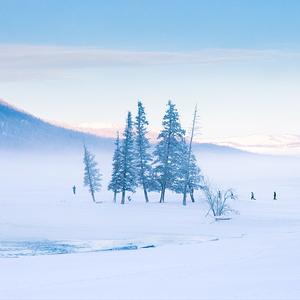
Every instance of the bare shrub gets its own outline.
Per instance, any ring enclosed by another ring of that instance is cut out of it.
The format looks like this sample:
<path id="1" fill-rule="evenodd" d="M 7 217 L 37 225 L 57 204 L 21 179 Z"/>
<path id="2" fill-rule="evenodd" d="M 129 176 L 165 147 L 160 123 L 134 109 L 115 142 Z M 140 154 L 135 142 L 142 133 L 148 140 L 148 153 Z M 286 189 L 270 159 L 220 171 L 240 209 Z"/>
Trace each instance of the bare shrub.
<path id="1" fill-rule="evenodd" d="M 216 189 L 211 187 L 210 184 L 205 184 L 202 188 L 203 191 L 205 195 L 206 202 L 207 202 L 209 206 L 209 211 L 207 212 L 207 216 L 211 211 L 214 217 L 220 217 L 228 214 L 233 212 L 237 213 L 238 212 L 231 208 L 228 202 L 232 200 L 234 200 L 238 199 L 238 197 L 234 190 L 231 188 L 226 190 L 222 190 Z"/>

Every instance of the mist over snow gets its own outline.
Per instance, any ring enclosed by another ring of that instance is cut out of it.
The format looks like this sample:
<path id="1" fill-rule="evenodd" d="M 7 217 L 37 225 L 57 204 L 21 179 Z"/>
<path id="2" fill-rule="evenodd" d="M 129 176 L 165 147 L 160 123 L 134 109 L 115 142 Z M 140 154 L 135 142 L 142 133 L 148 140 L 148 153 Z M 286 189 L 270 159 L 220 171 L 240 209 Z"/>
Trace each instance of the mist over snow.
<path id="1" fill-rule="evenodd" d="M 95 198 L 103 203 L 94 204 L 83 183 L 82 151 L 32 153 L 29 149 L 18 153 L 0 151 L 0 208 L 0 279 L 0 299 L 147 299 L 193 298 L 200 299 L 242 299 L 246 292 L 250 299 L 297 299 L 300 294 L 298 284 L 299 238 L 300 159 L 251 155 L 243 153 L 229 154 L 197 151 L 196 155 L 203 172 L 220 188 L 234 187 L 240 198 L 231 205 L 240 212 L 229 221 L 214 222 L 211 216 L 205 217 L 208 209 L 201 192 L 195 193 L 196 202 L 192 204 L 188 198 L 187 207 L 182 207 L 180 196 L 167 192 L 165 204 L 159 204 L 159 193 L 149 193 L 150 202 L 146 205 L 140 190 L 131 196 L 133 200 L 123 205 L 113 203 L 113 194 L 107 191 L 107 185 L 110 178 L 112 151 L 93 149 L 103 177 L 102 190 Z M 256 201 L 250 201 L 250 191 L 255 191 Z M 278 201 L 271 200 L 275 189 L 278 194 Z M 72 185 L 77 185 L 76 197 L 72 192 Z M 149 281 L 156 286 L 150 288 Z"/>
<path id="2" fill-rule="evenodd" d="M 80 187 L 82 183 L 83 156 L 83 144 L 87 145 L 96 155 L 103 176 L 103 190 L 100 195 L 108 201 L 110 197 L 106 189 L 111 173 L 111 163 L 114 146 L 112 137 L 106 138 L 53 125 L 14 107 L 1 100 L 0 105 L 0 132 L 1 142 L 0 146 L 2 165 L 7 172 L 0 174 L 4 177 L 2 182 L 6 182 L 1 190 L 2 199 L 16 195 L 12 198 L 17 201 L 20 189 L 27 196 L 21 201 L 43 201 L 43 192 L 47 189 L 47 200 L 53 194 L 50 198 L 54 201 L 72 196 L 69 191 L 73 184 Z M 270 194 L 274 190 L 285 193 L 285 189 L 296 188 L 296 183 L 299 178 L 297 170 L 300 160 L 292 157 L 282 157 L 262 155 L 246 152 L 227 146 L 203 143 L 193 147 L 203 173 L 212 181 L 224 187 L 232 187 L 237 188 L 239 193 L 246 199 L 251 190 L 259 191 L 264 196 Z M 11 188 L 15 181 L 20 188 Z"/>
<path id="3" fill-rule="evenodd" d="M 300 300 L 300 33 L 300 0 L 246 1 L 229 0 L 147 1 L 125 0 L 120 1 L 0 0 L 0 300 Z"/>
<path id="4" fill-rule="evenodd" d="M 182 207 L 182 195 L 167 191 L 165 204 L 159 203 L 159 193 L 149 192 L 149 203 L 145 203 L 141 188 L 135 193 L 127 193 L 132 199 L 121 206 L 118 194 L 117 203 L 113 203 L 113 193 L 107 190 L 112 171 L 113 139 L 101 137 L 51 124 L 11 106 L 4 102 L 0 103 L 0 299 L 213 299 L 244 299 L 246 294 L 249 299 L 298 299 L 300 294 L 298 286 L 299 270 L 299 233 L 300 159 L 296 157 L 259 155 L 223 145 L 205 143 L 192 146 L 200 167 L 211 184 L 221 190 L 234 188 L 239 197 L 230 204 L 239 214 L 231 214 L 231 220 L 216 222 L 209 211 L 203 191 L 195 191 L 195 204 L 188 198 L 186 207 Z M 93 203 L 87 188 L 83 186 L 83 143 L 94 153 L 103 178 L 101 191 L 95 195 L 98 203 Z M 250 200 L 250 192 L 255 192 L 256 201 Z M 273 191 L 277 191 L 278 201 L 273 200 Z M 71 189 L 76 185 L 76 195 Z"/>
<path id="5" fill-rule="evenodd" d="M 46 122 L 12 106 L 1 100 L 0 105 L 0 136 L 1 168 L 6 171 L 1 172 L 1 181 L 0 200 L 7 202 L 27 202 L 48 203 L 66 201 L 74 198 L 71 192 L 71 187 L 75 184 L 78 188 L 78 199 L 89 202 L 89 196 L 86 190 L 82 187 L 83 169 L 83 142 L 95 153 L 103 178 L 103 187 L 100 195 L 101 201 L 110 202 L 112 197 L 106 188 L 111 175 L 111 165 L 114 146 L 112 138 L 105 138 L 60 127 Z M 251 191 L 255 191 L 258 197 L 263 199 L 271 197 L 273 191 L 277 191 L 280 196 L 288 195 L 296 198 L 299 193 L 299 158 L 261 155 L 246 152 L 230 147 L 211 144 L 195 144 L 193 148 L 203 173 L 211 181 L 222 188 L 234 187 L 242 199 L 248 199 Z M 153 199 L 157 200 L 158 195 L 154 193 Z M 136 201 L 140 201 L 138 196 L 133 195 Z M 172 194 L 176 199 L 179 197 Z"/>

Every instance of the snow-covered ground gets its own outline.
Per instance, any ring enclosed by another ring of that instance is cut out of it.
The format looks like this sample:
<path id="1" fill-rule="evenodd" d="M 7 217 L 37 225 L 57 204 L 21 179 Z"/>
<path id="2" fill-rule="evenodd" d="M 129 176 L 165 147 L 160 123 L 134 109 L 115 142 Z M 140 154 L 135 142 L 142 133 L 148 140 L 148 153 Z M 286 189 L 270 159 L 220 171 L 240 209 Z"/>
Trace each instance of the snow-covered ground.
<path id="1" fill-rule="evenodd" d="M 96 196 L 103 203 L 93 204 L 87 192 L 82 187 L 82 173 L 81 154 L 55 155 L 33 155 L 21 154 L 1 155 L 0 196 L 0 299 L 300 299 L 300 159 L 252 156 L 229 156 L 202 154 L 198 155 L 201 166 L 212 182 L 222 188 L 235 187 L 240 197 L 232 206 L 240 212 L 232 220 L 215 222 L 211 217 L 206 217 L 207 207 L 201 194 L 196 195 L 197 202 L 184 207 L 180 204 L 180 197 L 169 193 L 165 204 L 158 204 L 158 194 L 151 194 L 151 203 L 145 205 L 139 192 L 132 196 L 132 201 L 123 206 L 112 203 L 112 196 L 106 189 L 112 154 L 98 152 L 97 157 L 104 174 L 103 191 Z M 249 201 L 250 191 L 255 191 L 257 201 Z M 77 196 L 73 197 L 71 187 L 75 184 L 78 188 Z M 278 192 L 278 201 L 272 200 L 273 190 Z"/>

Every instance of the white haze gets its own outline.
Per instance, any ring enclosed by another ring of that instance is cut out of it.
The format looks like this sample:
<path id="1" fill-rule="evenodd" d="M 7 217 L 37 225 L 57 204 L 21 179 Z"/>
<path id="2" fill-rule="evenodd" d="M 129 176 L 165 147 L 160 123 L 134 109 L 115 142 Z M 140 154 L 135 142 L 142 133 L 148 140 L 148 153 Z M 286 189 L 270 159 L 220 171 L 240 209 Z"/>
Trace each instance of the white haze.
<path id="1" fill-rule="evenodd" d="M 83 201 L 90 201 L 89 195 L 82 185 L 83 170 L 82 155 L 80 150 L 67 152 L 45 153 L 15 152 L 2 152 L 0 159 L 1 169 L 5 171 L 0 173 L 1 188 L 0 193 L 0 201 L 16 201 L 29 202 L 36 201 L 41 203 L 74 200 L 71 191 L 71 186 L 76 185 L 78 189 L 78 197 Z M 258 155 L 243 153 L 232 154 L 212 153 L 205 151 L 196 154 L 203 173 L 213 183 L 221 188 L 231 187 L 236 189 L 242 200 L 248 199 L 251 191 L 255 192 L 259 198 L 271 198 L 274 190 L 282 197 L 291 196 L 295 197 L 300 195 L 299 183 L 300 179 L 300 159 L 291 157 Z M 110 202 L 113 195 L 107 191 L 107 185 L 110 178 L 112 154 L 109 150 L 96 150 L 95 154 L 103 177 L 102 190 L 97 196 L 101 201 Z M 153 201 L 158 201 L 158 194 L 153 192 Z"/>
<path id="2" fill-rule="evenodd" d="M 123 205 L 112 203 L 112 194 L 105 189 L 110 176 L 112 152 L 107 150 L 96 150 L 95 154 L 104 177 L 102 190 L 97 196 L 98 204 L 94 204 L 86 189 L 82 187 L 83 168 L 81 151 L 50 152 L 1 152 L 0 159 L 0 299 L 189 299 L 256 299 L 299 299 L 299 232 L 300 160 L 293 158 L 263 156 L 244 154 L 226 154 L 219 152 L 199 152 L 197 156 L 203 171 L 210 179 L 211 183 L 220 188 L 234 187 L 239 195 L 239 200 L 233 202 L 232 207 L 241 213 L 229 221 L 215 222 L 211 216 L 205 216 L 208 209 L 201 193 L 196 193 L 196 203 L 182 207 L 180 196 L 168 192 L 165 204 L 158 203 L 159 194 L 150 193 L 150 203 L 145 204 L 141 192 L 132 195 L 132 201 Z M 72 251 L 58 255 L 57 241 L 67 250 L 71 246 Z M 113 251 L 127 247 L 136 247 L 134 251 Z M 71 189 L 74 184 L 79 188 L 75 197 Z M 256 201 L 249 200 L 251 190 L 255 193 Z M 273 201 L 273 190 L 278 193 L 278 201 Z"/>

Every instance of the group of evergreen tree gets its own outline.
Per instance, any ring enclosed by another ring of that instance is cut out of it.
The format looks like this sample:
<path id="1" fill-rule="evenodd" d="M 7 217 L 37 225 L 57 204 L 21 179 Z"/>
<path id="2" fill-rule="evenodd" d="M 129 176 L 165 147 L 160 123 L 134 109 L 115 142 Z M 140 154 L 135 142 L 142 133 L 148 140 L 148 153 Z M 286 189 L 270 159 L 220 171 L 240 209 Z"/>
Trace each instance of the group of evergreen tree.
<path id="1" fill-rule="evenodd" d="M 192 145 L 195 125 L 196 109 L 195 111 L 191 136 L 189 146 L 186 142 L 185 136 L 186 132 L 181 126 L 178 112 L 174 104 L 169 100 L 166 112 L 162 124 L 163 128 L 158 136 L 158 142 L 153 153 L 151 153 L 151 146 L 147 134 L 148 122 L 143 104 L 139 100 L 137 116 L 133 122 L 131 112 L 128 113 L 123 138 L 120 143 L 119 132 L 115 142 L 115 151 L 113 157 L 113 166 L 112 177 L 108 187 L 114 194 L 115 203 L 118 192 L 122 194 L 121 203 L 125 203 L 126 192 L 135 192 L 137 187 L 141 187 L 144 193 L 145 201 L 149 201 L 148 193 L 152 191 L 160 192 L 160 201 L 162 204 L 165 200 L 165 192 L 168 189 L 174 192 L 183 194 L 183 205 L 186 205 L 186 196 L 189 192 L 192 201 L 194 201 L 193 191 L 200 188 L 200 183 L 202 178 L 200 169 L 197 165 L 196 159 L 192 151 Z"/>

